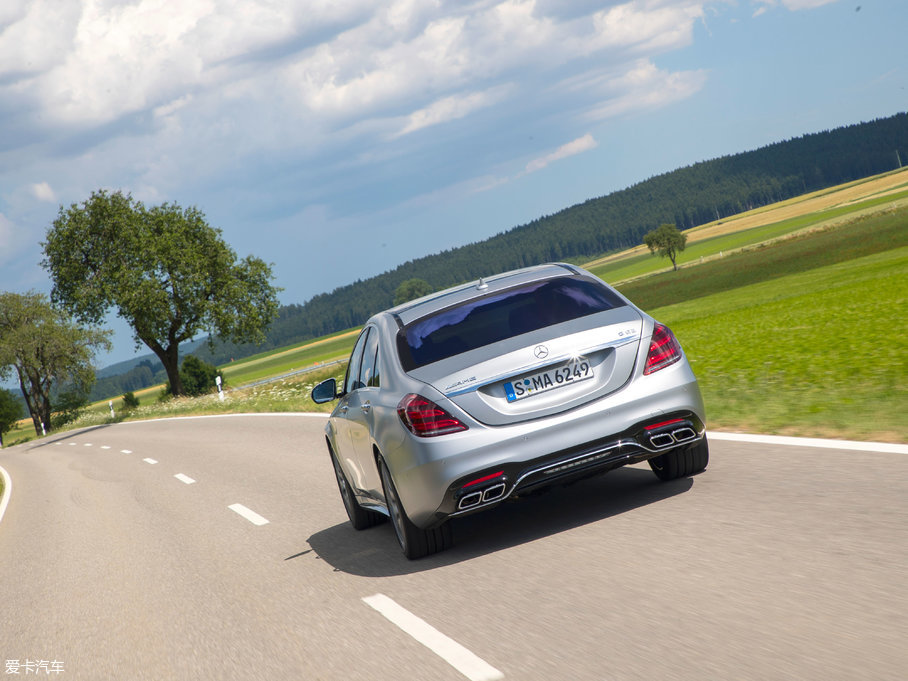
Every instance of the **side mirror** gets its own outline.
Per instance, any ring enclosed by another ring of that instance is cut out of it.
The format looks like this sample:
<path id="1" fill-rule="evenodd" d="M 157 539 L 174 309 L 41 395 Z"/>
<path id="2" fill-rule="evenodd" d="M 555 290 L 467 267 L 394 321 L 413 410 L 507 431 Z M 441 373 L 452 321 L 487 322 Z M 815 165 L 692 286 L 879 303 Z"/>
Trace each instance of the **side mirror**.
<path id="1" fill-rule="evenodd" d="M 312 390 L 311 395 L 312 401 L 318 404 L 326 403 L 334 400 L 338 397 L 337 392 L 337 384 L 335 378 L 329 378 L 316 385 Z"/>

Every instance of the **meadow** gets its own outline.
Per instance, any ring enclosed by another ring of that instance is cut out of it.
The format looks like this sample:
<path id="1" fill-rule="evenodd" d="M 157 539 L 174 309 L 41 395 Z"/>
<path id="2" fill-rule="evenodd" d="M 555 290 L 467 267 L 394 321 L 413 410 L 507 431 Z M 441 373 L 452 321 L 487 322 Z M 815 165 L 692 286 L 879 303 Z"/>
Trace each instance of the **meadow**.
<path id="1" fill-rule="evenodd" d="M 676 272 L 665 271 L 664 261 L 637 250 L 591 262 L 587 267 L 612 282 L 625 278 L 617 287 L 637 304 L 676 332 L 701 383 L 710 429 L 899 442 L 908 441 L 908 305 L 908 199 L 902 174 L 883 176 L 887 186 L 868 181 L 801 201 L 793 200 L 732 221 L 745 227 L 735 232 L 729 224 L 706 226 L 685 253 L 687 266 Z M 222 402 L 216 395 L 158 401 L 160 386 L 139 393 L 141 407 L 126 413 L 120 400 L 114 401 L 116 416 L 111 419 L 107 401 L 93 406 L 69 427 L 94 425 L 114 420 L 228 412 L 327 411 L 331 405 L 316 405 L 308 398 L 312 385 L 328 376 L 343 376 L 344 363 L 322 366 L 333 360 L 346 358 L 356 338 L 356 328 L 321 339 L 252 357 L 221 367 L 231 389 Z M 9 445 L 35 437 L 30 422 L 24 422 L 5 438 Z M 236 386 L 271 377 L 276 380 L 243 389 Z M 313 369 L 308 373 L 284 376 L 304 368 Z"/>

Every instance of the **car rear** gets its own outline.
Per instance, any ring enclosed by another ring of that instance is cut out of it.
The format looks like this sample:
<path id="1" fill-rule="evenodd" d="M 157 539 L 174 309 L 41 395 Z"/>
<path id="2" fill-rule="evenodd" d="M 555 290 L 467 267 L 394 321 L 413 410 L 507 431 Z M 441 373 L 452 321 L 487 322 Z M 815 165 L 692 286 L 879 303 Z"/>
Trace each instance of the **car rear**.
<path id="1" fill-rule="evenodd" d="M 402 367 L 414 387 L 400 402 L 398 413 L 407 430 L 395 470 L 404 503 L 415 524 L 429 527 L 451 516 L 479 510 L 526 491 L 653 457 L 665 450 L 698 440 L 703 434 L 703 405 L 696 381 L 673 334 L 598 279 L 580 269 L 563 265 L 549 265 L 520 271 L 390 311 L 398 326 L 396 351 Z"/>

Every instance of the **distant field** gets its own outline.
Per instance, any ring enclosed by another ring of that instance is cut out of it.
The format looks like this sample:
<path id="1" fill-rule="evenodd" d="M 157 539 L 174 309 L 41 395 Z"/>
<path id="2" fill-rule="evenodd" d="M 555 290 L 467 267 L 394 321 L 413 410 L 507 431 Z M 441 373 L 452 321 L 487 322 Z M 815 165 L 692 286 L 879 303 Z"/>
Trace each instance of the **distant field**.
<path id="1" fill-rule="evenodd" d="M 908 246 L 908 205 L 901 209 L 866 217 L 855 218 L 851 223 L 844 222 L 839 226 L 820 232 L 807 234 L 753 249 L 739 252 L 724 258 L 711 260 L 695 267 L 660 273 L 619 285 L 618 289 L 644 310 L 693 299 L 792 274 L 888 250 L 900 246 Z"/>
<path id="2" fill-rule="evenodd" d="M 827 190 L 781 203 L 686 231 L 689 246 L 678 257 L 679 266 L 695 264 L 704 259 L 805 230 L 832 226 L 866 212 L 878 212 L 888 207 L 908 205 L 908 169 L 844 186 L 836 190 Z M 594 260 L 582 266 L 612 284 L 672 269 L 669 261 L 652 255 L 644 246 Z"/>

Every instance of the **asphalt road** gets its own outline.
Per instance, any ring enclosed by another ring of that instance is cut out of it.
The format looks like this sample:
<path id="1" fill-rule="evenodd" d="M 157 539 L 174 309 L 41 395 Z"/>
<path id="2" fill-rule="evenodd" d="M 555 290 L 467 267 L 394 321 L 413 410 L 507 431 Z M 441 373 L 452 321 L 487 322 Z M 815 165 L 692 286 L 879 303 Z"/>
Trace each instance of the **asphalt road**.
<path id="1" fill-rule="evenodd" d="M 357 533 L 347 522 L 322 439 L 323 417 L 286 415 L 221 417 L 121 424 L 54 436 L 0 452 L 0 464 L 12 477 L 12 494 L 0 531 L 0 671 L 72 679 L 153 679 L 552 680 L 898 680 L 908 678 L 908 465 L 906 454 L 711 441 L 711 465 L 701 476 L 660 484 L 646 466 L 631 467 L 456 522 L 453 550 L 411 563 L 400 554 L 388 523 Z"/>

